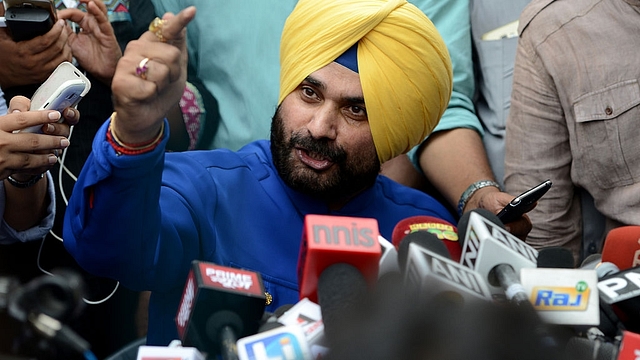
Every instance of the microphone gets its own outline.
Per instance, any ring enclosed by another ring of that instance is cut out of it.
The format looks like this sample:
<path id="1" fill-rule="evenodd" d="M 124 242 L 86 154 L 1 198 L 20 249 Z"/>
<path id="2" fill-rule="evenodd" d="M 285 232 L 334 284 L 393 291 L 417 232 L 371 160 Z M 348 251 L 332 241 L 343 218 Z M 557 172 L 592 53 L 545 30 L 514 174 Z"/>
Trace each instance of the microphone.
<path id="1" fill-rule="evenodd" d="M 319 305 L 310 301 L 309 299 L 305 298 L 297 303 L 278 318 L 278 321 L 286 326 L 298 326 L 304 331 L 305 338 L 314 359 L 319 359 L 328 353 L 328 348 L 326 347 L 324 335 L 324 324 L 322 318 L 321 309 Z"/>
<path id="2" fill-rule="evenodd" d="M 598 286 L 600 293 L 600 301 L 610 306 L 620 322 L 623 324 L 625 329 L 635 332 L 640 332 L 640 295 L 640 266 L 636 266 L 604 277 L 599 281 Z"/>
<path id="3" fill-rule="evenodd" d="M 600 315 L 600 323 L 597 327 L 600 332 L 607 337 L 612 338 L 619 334 L 619 330 L 624 328 L 618 317 L 615 313 L 614 309 L 603 301 L 599 301 Z M 609 275 L 619 272 L 618 268 L 615 264 L 608 262 L 601 262 L 602 254 L 591 254 L 583 260 L 580 266 L 580 269 L 587 270 L 595 270 L 598 281 Z"/>
<path id="4" fill-rule="evenodd" d="M 342 263 L 338 263 L 330 266 L 323 271 L 318 282 L 318 303 L 320 306 L 327 340 L 330 347 L 332 341 L 335 341 L 335 335 L 342 323 L 342 318 L 352 310 L 357 308 L 357 305 L 363 301 L 368 292 L 366 280 L 357 268 L 349 264 Z"/>
<path id="5" fill-rule="evenodd" d="M 300 299 L 308 298 L 313 302 L 318 303 L 318 285 L 319 279 L 324 270 L 334 264 L 342 263 L 352 265 L 361 273 L 370 288 L 374 288 L 378 278 L 379 264 L 381 256 L 381 247 L 378 241 L 379 236 L 378 223 L 376 219 L 321 215 L 306 215 L 303 227 L 303 234 L 298 263 L 298 272 Z"/>
<path id="6" fill-rule="evenodd" d="M 592 254 L 583 260 L 580 269 L 590 270 L 588 269 L 596 270 L 597 275 L 599 280 L 606 276 L 619 272 L 620 270 L 616 265 L 610 262 L 601 262 L 602 256 L 601 254 Z"/>
<path id="7" fill-rule="evenodd" d="M 617 360 L 637 360 L 640 356 L 640 335 L 629 331 L 623 331 L 623 334 L 619 349 Z"/>
<path id="8" fill-rule="evenodd" d="M 619 269 L 624 270 L 640 265 L 640 226 L 625 226 L 613 229 L 607 234 L 602 252 L 602 262 L 613 262 Z"/>
<path id="9" fill-rule="evenodd" d="M 624 300 L 630 299 L 640 295 L 640 266 L 638 266 L 603 277 L 598 284 L 598 288 L 602 299 L 608 304 L 612 304 L 620 302 Z"/>
<path id="10" fill-rule="evenodd" d="M 136 359 L 144 360 L 148 359 L 157 360 L 206 360 L 205 356 L 197 349 L 193 347 L 176 346 L 171 344 L 168 346 L 153 346 L 143 345 L 138 347 L 137 357 Z M 174 341 L 179 343 L 178 341 L 174 340 Z"/>
<path id="11" fill-rule="evenodd" d="M 319 215 L 306 215 L 298 264 L 298 275 L 300 286 L 300 298 L 306 298 L 320 305 L 327 341 L 332 342 L 331 335 L 339 325 L 341 317 L 355 307 L 369 290 L 374 288 L 378 279 L 379 265 L 381 254 L 381 247 L 378 242 L 379 234 L 377 219 Z"/>
<path id="12" fill-rule="evenodd" d="M 617 358 L 618 350 L 617 346 L 599 339 L 593 340 L 582 337 L 571 337 L 565 346 L 565 359 L 570 360 L 583 360 L 587 359 L 596 360 L 622 360 Z"/>
<path id="13" fill-rule="evenodd" d="M 311 360 L 313 359 L 303 331 L 299 326 L 292 325 L 283 326 L 253 335 L 239 339 L 236 344 L 238 352 L 238 360 L 268 360 L 272 359 L 291 360 Z"/>
<path id="14" fill-rule="evenodd" d="M 238 338 L 243 337 L 256 333 L 264 313 L 266 300 L 262 279 L 260 273 L 217 265 L 212 263 L 194 260 L 186 281 L 182 297 L 175 320 L 179 336 L 184 345 L 195 347 L 211 356 L 219 355 L 224 359 L 237 359 L 235 345 Z"/>
<path id="15" fill-rule="evenodd" d="M 462 249 L 459 239 L 458 228 L 444 220 L 430 216 L 414 216 L 404 219 L 397 223 L 392 232 L 392 242 L 398 250 L 400 243 L 408 234 L 419 231 L 426 231 L 433 234 L 445 244 L 452 259 L 457 262 L 460 258 Z"/>
<path id="16" fill-rule="evenodd" d="M 406 269 L 406 262 L 408 258 L 409 245 L 414 243 L 426 248 L 430 248 L 431 251 L 445 258 L 450 259 L 450 255 L 445 245 L 443 244 L 435 244 L 436 237 L 430 233 L 423 231 L 410 233 L 404 237 L 398 246 L 398 262 L 401 269 Z"/>
<path id="17" fill-rule="evenodd" d="M 575 267 L 573 255 L 571 251 L 566 248 L 559 246 L 555 246 L 551 247 L 548 247 L 538 250 L 537 263 L 537 268 L 557 268 L 572 269 Z"/>
<path id="18" fill-rule="evenodd" d="M 557 268 L 522 268 L 520 272 L 520 281 L 527 294 L 532 305 L 542 320 L 549 324 L 568 325 L 583 325 L 598 326 L 600 322 L 600 307 L 598 295 L 598 281 L 596 271 L 592 270 Z"/>
<path id="19" fill-rule="evenodd" d="M 520 303 L 528 303 L 528 296 L 519 282 L 519 271 L 524 268 L 536 268 L 538 251 L 505 230 L 496 215 L 483 209 L 476 209 L 463 214 L 460 224 L 467 223 L 466 227 L 460 263 L 479 273 L 488 283 L 490 292 L 498 298 L 506 295 L 507 299 Z"/>
<path id="20" fill-rule="evenodd" d="M 425 301 L 436 297 L 448 299 L 462 305 L 472 301 L 491 299 L 491 294 L 483 278 L 477 273 L 451 260 L 446 247 L 436 236 L 429 232 L 420 231 L 408 234 L 400 244 L 399 261 L 403 264 L 404 274 L 404 284 L 407 291 Z"/>
<path id="21" fill-rule="evenodd" d="M 383 237 L 379 235 L 378 240 L 381 247 L 381 256 L 379 262 L 379 272 L 378 277 L 379 279 L 386 275 L 392 276 L 400 272 L 400 268 L 398 262 L 398 253 L 396 247 L 390 242 Z"/>
<path id="22" fill-rule="evenodd" d="M 595 340 L 579 337 L 574 337 L 569 340 L 565 348 L 565 355 L 568 360 L 582 360 L 586 359 L 603 360 L 637 360 L 640 355 L 640 335 L 629 331 L 623 331 L 619 345 L 613 343 L 605 342 L 600 339 Z"/>

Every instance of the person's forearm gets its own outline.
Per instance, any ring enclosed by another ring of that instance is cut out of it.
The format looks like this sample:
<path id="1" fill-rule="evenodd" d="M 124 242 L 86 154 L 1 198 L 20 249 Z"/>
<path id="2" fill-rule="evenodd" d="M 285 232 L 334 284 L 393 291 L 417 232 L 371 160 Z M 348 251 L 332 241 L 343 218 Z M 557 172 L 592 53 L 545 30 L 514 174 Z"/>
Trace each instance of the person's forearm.
<path id="1" fill-rule="evenodd" d="M 475 130 L 464 128 L 458 128 L 450 130 L 437 132 L 431 135 L 424 144 L 419 157 L 420 165 L 427 178 L 439 192 L 443 195 L 450 205 L 457 209 L 460 198 L 464 191 L 474 182 L 482 180 L 495 180 L 488 161 L 480 135 Z M 471 209 L 479 207 L 478 201 L 482 198 L 481 194 L 490 191 L 500 191 L 496 187 L 488 186 L 475 191 L 466 204 L 465 209 Z"/>
<path id="2" fill-rule="evenodd" d="M 8 179 L 4 179 L 4 184 L 6 200 L 5 204 L 4 219 L 8 225 L 17 231 L 23 231 L 38 225 L 47 214 L 47 208 L 50 200 L 47 195 L 47 188 L 48 178 L 45 176 L 32 186 L 25 188 L 20 188 L 11 184 Z"/>

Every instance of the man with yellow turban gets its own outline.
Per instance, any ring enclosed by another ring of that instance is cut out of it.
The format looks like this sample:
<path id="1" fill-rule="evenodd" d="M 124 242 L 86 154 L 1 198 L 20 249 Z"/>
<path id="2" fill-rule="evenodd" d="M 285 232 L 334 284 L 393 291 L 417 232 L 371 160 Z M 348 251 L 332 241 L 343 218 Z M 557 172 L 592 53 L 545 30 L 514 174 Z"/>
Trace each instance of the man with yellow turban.
<path id="1" fill-rule="evenodd" d="M 80 175 L 65 215 L 65 246 L 83 268 L 95 274 L 116 279 L 128 288 L 150 291 L 148 344 L 165 345 L 178 336 L 174 321 L 190 264 L 195 259 L 261 273 L 270 310 L 299 301 L 297 264 L 305 215 L 318 214 L 376 219 L 381 237 L 390 239 L 397 222 L 412 216 L 429 215 L 454 224 L 455 220 L 443 205 L 424 193 L 398 184 L 379 174 L 380 164 L 415 147 L 434 129 L 446 107 L 452 90 L 452 68 L 447 48 L 431 21 L 418 9 L 404 0 L 300 0 L 287 20 L 281 40 L 281 86 L 279 103 L 272 121 L 271 141 L 258 140 L 237 151 L 219 150 L 177 153 L 164 153 L 168 135 L 165 113 L 180 99 L 186 76 L 186 54 L 185 27 L 195 15 L 195 8 L 189 7 L 176 15 L 166 14 L 163 21 L 127 47 L 113 80 L 114 104 L 116 111 L 95 136 L 92 153 Z"/>

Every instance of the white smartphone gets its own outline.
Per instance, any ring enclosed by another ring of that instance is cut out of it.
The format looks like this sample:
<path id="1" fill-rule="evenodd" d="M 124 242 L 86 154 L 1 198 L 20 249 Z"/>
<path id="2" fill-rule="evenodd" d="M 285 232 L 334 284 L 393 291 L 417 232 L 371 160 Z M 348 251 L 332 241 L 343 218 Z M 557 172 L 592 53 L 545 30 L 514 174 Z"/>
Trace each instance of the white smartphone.
<path id="1" fill-rule="evenodd" d="M 30 111 L 43 110 L 53 110 L 62 111 L 68 107 L 76 107 L 79 102 L 90 90 L 91 84 L 87 77 L 70 62 L 62 62 L 49 77 L 36 91 L 32 97 Z M 37 125 L 21 130 L 28 132 L 41 133 L 42 125 Z"/>

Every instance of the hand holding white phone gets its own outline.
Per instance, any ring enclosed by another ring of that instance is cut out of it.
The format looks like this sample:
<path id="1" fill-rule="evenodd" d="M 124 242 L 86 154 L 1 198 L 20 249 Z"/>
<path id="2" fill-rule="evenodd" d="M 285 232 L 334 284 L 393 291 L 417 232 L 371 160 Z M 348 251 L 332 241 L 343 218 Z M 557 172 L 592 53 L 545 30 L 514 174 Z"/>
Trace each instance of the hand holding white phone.
<path id="1" fill-rule="evenodd" d="M 56 110 L 61 112 L 68 107 L 75 107 L 86 94 L 90 90 L 91 84 L 87 77 L 71 63 L 67 62 L 62 62 L 54 71 L 44 83 L 37 89 L 32 98 L 30 109 L 31 111 L 44 110 Z M 24 132 L 41 133 L 42 125 L 38 125 L 19 130 Z M 60 121 L 64 121 L 62 117 Z"/>

